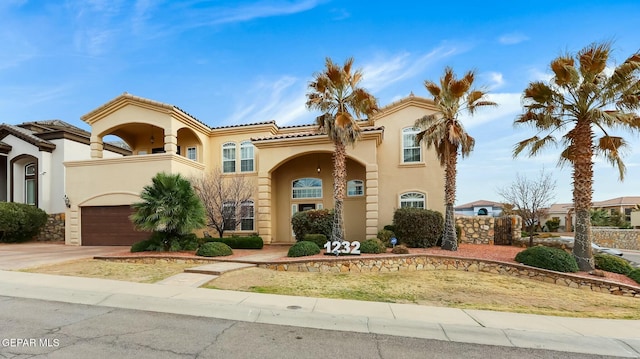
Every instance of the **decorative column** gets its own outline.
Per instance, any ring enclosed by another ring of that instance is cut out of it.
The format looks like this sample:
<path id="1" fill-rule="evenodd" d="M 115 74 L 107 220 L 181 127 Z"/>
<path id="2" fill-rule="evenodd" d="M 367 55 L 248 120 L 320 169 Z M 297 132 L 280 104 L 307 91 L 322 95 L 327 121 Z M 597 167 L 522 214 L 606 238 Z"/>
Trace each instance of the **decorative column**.
<path id="1" fill-rule="evenodd" d="M 164 140 L 164 147 L 165 153 L 170 154 L 177 154 L 177 147 L 178 145 L 177 132 L 172 129 L 174 128 L 172 128 L 168 130 L 164 129 L 165 133 Z"/>
<path id="2" fill-rule="evenodd" d="M 90 138 L 90 142 L 91 158 L 94 159 L 103 158 L 103 150 L 104 148 L 102 138 L 92 134 Z"/>
<path id="3" fill-rule="evenodd" d="M 269 244 L 273 241 L 272 234 L 272 222 L 271 203 L 272 205 L 271 196 L 271 175 L 267 172 L 260 172 L 258 176 L 258 201 L 257 206 L 258 228 L 258 232 L 265 244 Z"/>
<path id="4" fill-rule="evenodd" d="M 71 205 L 71 207 L 66 210 L 65 219 L 65 245 L 81 245 L 80 238 L 80 231 L 79 227 L 80 223 L 79 218 L 79 207 L 75 205 Z"/>
<path id="5" fill-rule="evenodd" d="M 378 231 L 378 222 L 379 214 L 378 205 L 379 207 L 378 198 L 378 165 L 374 163 L 366 164 L 366 238 L 371 238 L 376 236 Z"/>

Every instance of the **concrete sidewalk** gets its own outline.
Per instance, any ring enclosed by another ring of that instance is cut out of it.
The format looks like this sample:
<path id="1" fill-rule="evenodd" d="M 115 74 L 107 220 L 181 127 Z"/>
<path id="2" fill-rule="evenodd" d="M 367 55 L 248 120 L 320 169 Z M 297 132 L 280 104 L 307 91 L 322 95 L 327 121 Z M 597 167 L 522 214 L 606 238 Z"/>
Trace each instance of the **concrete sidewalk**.
<path id="1" fill-rule="evenodd" d="M 4 271 L 0 271 L 0 296 L 18 297 L 160 312 L 243 321 L 345 331 L 373 333 L 459 342 L 552 350 L 634 358 L 640 358 L 640 320 L 611 320 L 570 318 L 422 306 L 414 305 L 300 297 L 206 289 L 192 287 L 134 283 L 120 281 Z"/>

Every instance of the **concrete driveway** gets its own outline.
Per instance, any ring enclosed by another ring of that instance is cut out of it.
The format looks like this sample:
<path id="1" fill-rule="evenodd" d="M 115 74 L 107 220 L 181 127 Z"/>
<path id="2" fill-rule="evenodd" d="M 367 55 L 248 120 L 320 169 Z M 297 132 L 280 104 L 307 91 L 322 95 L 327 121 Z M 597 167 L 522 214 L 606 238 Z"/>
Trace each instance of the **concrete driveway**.
<path id="1" fill-rule="evenodd" d="M 91 258 L 97 255 L 107 255 L 115 252 L 128 251 L 130 246 L 70 246 L 58 243 L 29 242 L 12 244 L 0 243 L 0 270 L 13 270 L 38 266 L 86 258 Z"/>

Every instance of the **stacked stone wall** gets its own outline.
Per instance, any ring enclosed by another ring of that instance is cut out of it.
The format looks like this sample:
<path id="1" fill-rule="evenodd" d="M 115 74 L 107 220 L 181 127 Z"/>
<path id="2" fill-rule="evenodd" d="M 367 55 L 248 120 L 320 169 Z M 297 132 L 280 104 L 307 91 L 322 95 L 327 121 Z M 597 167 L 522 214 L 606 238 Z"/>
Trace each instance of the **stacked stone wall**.
<path id="1" fill-rule="evenodd" d="M 603 247 L 634 250 L 640 250 L 640 230 L 636 229 L 628 229 L 606 228 L 592 227 L 592 234 L 593 242 Z"/>
<path id="2" fill-rule="evenodd" d="M 55 214 L 48 214 L 48 219 L 40 233 L 36 236 L 36 240 L 40 241 L 61 242 L 65 242 L 65 213 L 59 213 Z"/>

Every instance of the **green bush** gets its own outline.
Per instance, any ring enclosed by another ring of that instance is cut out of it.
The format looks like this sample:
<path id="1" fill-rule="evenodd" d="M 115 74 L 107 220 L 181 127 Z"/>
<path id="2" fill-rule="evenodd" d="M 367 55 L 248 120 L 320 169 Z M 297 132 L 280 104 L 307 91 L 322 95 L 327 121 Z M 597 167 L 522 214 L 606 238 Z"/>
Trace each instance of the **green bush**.
<path id="1" fill-rule="evenodd" d="M 545 225 L 549 232 L 557 232 L 559 228 L 560 224 L 560 219 L 558 218 L 554 219 L 546 220 Z"/>
<path id="2" fill-rule="evenodd" d="M 199 241 L 198 237 L 194 234 L 192 233 L 191 233 L 180 236 L 177 242 L 179 245 L 180 249 L 177 250 L 187 251 L 190 251 L 197 250 L 199 246 Z"/>
<path id="3" fill-rule="evenodd" d="M 243 237 L 237 236 L 219 238 L 215 238 L 209 237 L 205 238 L 205 242 L 217 242 L 224 243 L 233 249 L 262 249 L 264 245 L 263 239 L 260 236 L 255 235 Z"/>
<path id="4" fill-rule="evenodd" d="M 164 251 L 168 248 L 164 244 L 166 240 L 169 244 L 168 251 L 192 251 L 197 249 L 199 244 L 199 240 L 196 235 L 191 233 L 177 236 L 167 237 L 166 232 L 153 232 L 148 239 L 134 243 L 131 247 L 130 252 L 157 251 Z"/>
<path id="5" fill-rule="evenodd" d="M 13 242 L 22 242 L 30 240 L 38 234 L 47 221 L 48 217 L 44 211 L 34 206 L 25 204 L 9 202 L 0 202 L 0 242 L 10 243 Z"/>
<path id="6" fill-rule="evenodd" d="M 562 272 L 576 272 L 579 270 L 576 262 L 572 255 L 561 249 L 542 246 L 534 246 L 526 249 L 518 253 L 515 258 L 517 262 L 535 267 Z"/>
<path id="7" fill-rule="evenodd" d="M 306 234 L 324 234 L 327 238 L 331 238 L 334 214 L 333 210 L 322 209 L 324 210 L 312 210 L 300 212 L 294 214 L 291 221 L 296 241 L 303 241 Z"/>
<path id="8" fill-rule="evenodd" d="M 392 249 L 392 253 L 397 254 L 409 254 L 409 252 L 408 248 L 404 245 L 397 245 Z"/>
<path id="9" fill-rule="evenodd" d="M 291 246 L 288 252 L 287 257 L 298 257 L 314 255 L 320 253 L 320 249 L 316 243 L 307 241 L 300 241 Z"/>
<path id="10" fill-rule="evenodd" d="M 371 238 L 373 239 L 368 239 L 362 242 L 360 248 L 361 253 L 370 253 L 374 254 L 385 253 L 386 251 L 386 247 L 382 241 L 380 239 L 376 238 Z"/>
<path id="11" fill-rule="evenodd" d="M 595 267 L 602 270 L 610 272 L 622 274 L 627 275 L 634 269 L 626 260 L 620 257 L 608 254 L 600 253 L 594 255 Z"/>
<path id="12" fill-rule="evenodd" d="M 640 284 L 640 269 L 636 268 L 637 269 L 633 269 L 627 276 L 635 281 Z"/>
<path id="13" fill-rule="evenodd" d="M 323 234 L 306 234 L 304 237 L 304 241 L 314 242 L 319 248 L 323 248 L 327 241 L 327 237 Z"/>
<path id="14" fill-rule="evenodd" d="M 131 246 L 130 251 L 131 253 L 148 251 L 151 244 L 151 240 L 147 239 L 142 241 L 136 242 Z"/>
<path id="15" fill-rule="evenodd" d="M 377 234 L 377 238 L 387 247 L 392 247 L 391 241 L 391 238 L 395 237 L 395 233 L 391 230 L 383 229 L 384 230 L 380 230 Z M 387 227 L 389 226 L 385 226 L 385 228 Z"/>
<path id="16" fill-rule="evenodd" d="M 394 232 L 400 242 L 405 244 L 409 247 L 431 247 L 435 245 L 442 234 L 444 226 L 444 220 L 442 214 L 436 211 L 414 208 L 400 208 L 395 211 L 393 221 L 395 228 Z"/>
<path id="17" fill-rule="evenodd" d="M 390 232 L 395 232 L 395 226 L 393 225 L 386 225 L 382 228 L 385 230 L 392 231 Z"/>
<path id="18" fill-rule="evenodd" d="M 224 243 L 220 242 L 207 242 L 200 246 L 196 252 L 196 255 L 201 256 L 208 257 L 227 256 L 233 254 L 232 250 L 229 246 Z"/>

